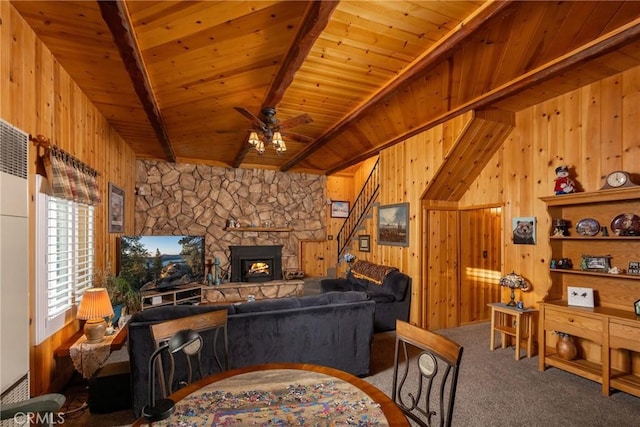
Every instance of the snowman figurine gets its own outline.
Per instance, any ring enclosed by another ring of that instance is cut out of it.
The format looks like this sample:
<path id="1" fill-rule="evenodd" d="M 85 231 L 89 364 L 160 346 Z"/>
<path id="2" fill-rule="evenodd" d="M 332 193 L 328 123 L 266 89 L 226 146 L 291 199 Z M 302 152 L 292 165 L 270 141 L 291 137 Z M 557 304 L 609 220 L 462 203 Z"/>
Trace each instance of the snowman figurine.
<path id="1" fill-rule="evenodd" d="M 569 171 L 567 165 L 563 165 L 556 168 L 555 171 L 556 177 L 554 190 L 556 195 L 569 194 L 575 192 L 575 183 L 569 177 Z"/>

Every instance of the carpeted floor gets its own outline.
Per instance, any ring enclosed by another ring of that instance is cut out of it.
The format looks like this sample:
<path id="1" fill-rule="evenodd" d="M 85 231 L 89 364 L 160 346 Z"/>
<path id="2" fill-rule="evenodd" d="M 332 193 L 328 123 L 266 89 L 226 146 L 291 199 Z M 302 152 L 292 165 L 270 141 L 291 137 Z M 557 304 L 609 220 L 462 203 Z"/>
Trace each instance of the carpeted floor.
<path id="1" fill-rule="evenodd" d="M 607 397 L 602 395 L 600 384 L 554 368 L 539 373 L 537 356 L 530 359 L 524 357 L 517 362 L 513 357 L 513 348 L 489 350 L 489 323 L 483 323 L 438 331 L 464 346 L 453 421 L 455 426 L 607 426 L 628 427 L 640 425 L 640 399 L 618 391 Z M 375 334 L 372 351 L 371 374 L 364 379 L 390 395 L 391 390 L 395 332 Z M 65 425 L 70 427 L 79 426 L 105 427 L 129 425 L 135 420 L 130 410 L 116 412 L 109 414 L 91 414 L 87 408 L 66 416 Z M 64 410 L 71 410 L 80 406 L 87 398 L 86 381 L 77 380 L 72 382 L 65 392 L 68 399 Z M 310 280 L 306 294 L 319 293 L 319 280 Z"/>

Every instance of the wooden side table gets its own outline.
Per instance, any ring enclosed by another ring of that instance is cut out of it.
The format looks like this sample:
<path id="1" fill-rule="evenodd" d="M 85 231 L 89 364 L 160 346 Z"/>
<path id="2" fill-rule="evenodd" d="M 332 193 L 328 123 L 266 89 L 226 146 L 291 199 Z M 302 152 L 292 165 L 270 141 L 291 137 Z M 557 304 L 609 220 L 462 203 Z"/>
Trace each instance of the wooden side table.
<path id="1" fill-rule="evenodd" d="M 491 303 L 487 305 L 491 308 L 491 326 L 490 349 L 492 352 L 495 347 L 495 332 L 499 330 L 501 338 L 501 347 L 506 349 L 506 336 L 514 337 L 515 341 L 515 359 L 520 360 L 520 345 L 521 339 L 526 338 L 527 342 L 527 357 L 531 358 L 533 350 L 533 319 L 538 310 L 530 308 L 524 309 L 520 309 L 501 303 Z"/>

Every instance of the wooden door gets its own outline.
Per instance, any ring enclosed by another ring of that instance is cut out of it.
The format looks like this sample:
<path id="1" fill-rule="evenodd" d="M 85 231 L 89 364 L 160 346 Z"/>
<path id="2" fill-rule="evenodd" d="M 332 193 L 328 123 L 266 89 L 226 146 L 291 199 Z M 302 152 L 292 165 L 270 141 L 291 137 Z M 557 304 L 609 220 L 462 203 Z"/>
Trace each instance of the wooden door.
<path id="1" fill-rule="evenodd" d="M 300 242 L 299 261 L 301 270 L 304 271 L 306 277 L 321 277 L 327 275 L 327 245 L 326 241 L 320 241 L 304 240 Z"/>
<path id="2" fill-rule="evenodd" d="M 460 212 L 460 324 L 466 324 L 490 319 L 490 310 L 487 304 L 500 301 L 500 290 L 499 281 L 501 273 L 502 255 L 502 207 L 491 207 L 482 209 L 464 210 Z"/>
<path id="3" fill-rule="evenodd" d="M 459 302 L 458 293 L 458 229 L 458 212 L 454 210 L 443 210 L 433 209 L 427 211 L 427 241 L 424 250 L 427 270 L 426 287 L 426 327 L 431 330 L 458 326 L 458 306 Z"/>

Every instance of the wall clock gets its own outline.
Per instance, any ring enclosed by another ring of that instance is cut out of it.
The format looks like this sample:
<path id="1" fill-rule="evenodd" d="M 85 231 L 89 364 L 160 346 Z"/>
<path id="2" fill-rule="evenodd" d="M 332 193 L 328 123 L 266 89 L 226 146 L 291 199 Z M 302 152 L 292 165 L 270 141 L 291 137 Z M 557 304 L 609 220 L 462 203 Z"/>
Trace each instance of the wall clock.
<path id="1" fill-rule="evenodd" d="M 610 189 L 628 187 L 636 186 L 640 185 L 633 182 L 629 173 L 624 171 L 613 171 L 606 176 L 604 184 L 601 188 L 601 190 L 606 189 Z"/>

